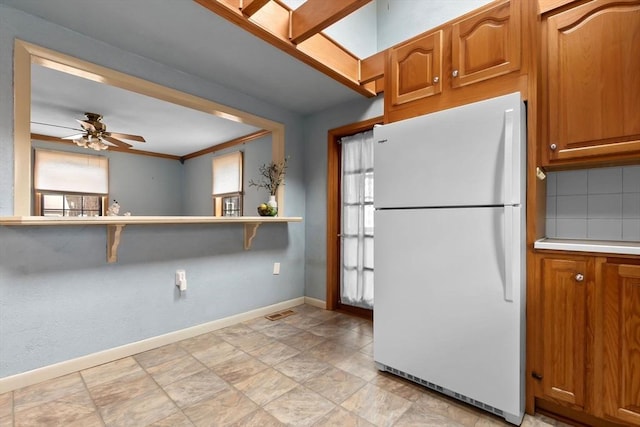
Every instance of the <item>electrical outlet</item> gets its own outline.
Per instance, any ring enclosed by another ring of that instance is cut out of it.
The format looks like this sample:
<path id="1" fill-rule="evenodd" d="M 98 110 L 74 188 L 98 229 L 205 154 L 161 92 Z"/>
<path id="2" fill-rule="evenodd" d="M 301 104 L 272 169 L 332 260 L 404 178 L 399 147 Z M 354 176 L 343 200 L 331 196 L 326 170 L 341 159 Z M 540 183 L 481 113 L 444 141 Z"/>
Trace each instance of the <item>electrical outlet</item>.
<path id="1" fill-rule="evenodd" d="M 186 291 L 187 287 L 186 271 L 184 270 L 177 270 L 175 276 L 175 283 L 177 287 L 179 287 L 180 291 Z"/>
<path id="2" fill-rule="evenodd" d="M 280 273 L 280 264 L 279 262 L 275 262 L 273 266 L 273 274 L 275 275 L 279 275 Z"/>

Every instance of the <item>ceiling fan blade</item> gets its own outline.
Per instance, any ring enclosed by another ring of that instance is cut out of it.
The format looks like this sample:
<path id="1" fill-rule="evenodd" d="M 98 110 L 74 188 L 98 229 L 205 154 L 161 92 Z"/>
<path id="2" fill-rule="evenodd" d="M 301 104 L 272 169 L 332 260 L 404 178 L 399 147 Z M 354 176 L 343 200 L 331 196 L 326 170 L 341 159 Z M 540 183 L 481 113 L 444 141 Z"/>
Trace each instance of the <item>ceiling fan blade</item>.
<path id="1" fill-rule="evenodd" d="M 85 136 L 85 133 L 78 133 L 80 134 L 75 134 L 68 136 L 60 138 L 62 139 L 69 140 L 73 140 L 83 138 L 81 137 Z"/>
<path id="2" fill-rule="evenodd" d="M 131 140 L 139 142 L 146 142 L 146 141 L 142 136 L 113 132 L 105 132 L 105 134 L 107 134 L 112 137 L 123 139 Z"/>
<path id="3" fill-rule="evenodd" d="M 89 122 L 76 119 L 76 120 L 82 127 L 84 129 L 91 132 L 96 132 L 96 129 L 94 125 Z"/>
<path id="4" fill-rule="evenodd" d="M 67 129 L 79 131 L 83 131 L 83 129 L 81 129 L 65 126 L 58 125 L 40 122 L 33 121 L 30 123 L 35 124 L 49 126 L 54 127 Z"/>
<path id="5" fill-rule="evenodd" d="M 103 135 L 102 138 L 107 141 L 119 147 L 123 148 L 127 148 L 132 147 L 132 145 L 115 138 L 111 136 Z"/>

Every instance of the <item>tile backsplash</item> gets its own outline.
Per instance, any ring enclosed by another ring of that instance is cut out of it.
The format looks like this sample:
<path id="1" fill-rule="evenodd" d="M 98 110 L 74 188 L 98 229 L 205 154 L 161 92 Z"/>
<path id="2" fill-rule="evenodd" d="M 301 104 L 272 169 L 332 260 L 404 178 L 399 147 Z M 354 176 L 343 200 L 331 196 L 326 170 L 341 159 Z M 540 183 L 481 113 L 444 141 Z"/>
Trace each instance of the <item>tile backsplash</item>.
<path id="1" fill-rule="evenodd" d="M 547 190 L 546 233 L 548 238 L 630 241 L 640 241 L 640 165 L 553 172 L 547 173 Z"/>

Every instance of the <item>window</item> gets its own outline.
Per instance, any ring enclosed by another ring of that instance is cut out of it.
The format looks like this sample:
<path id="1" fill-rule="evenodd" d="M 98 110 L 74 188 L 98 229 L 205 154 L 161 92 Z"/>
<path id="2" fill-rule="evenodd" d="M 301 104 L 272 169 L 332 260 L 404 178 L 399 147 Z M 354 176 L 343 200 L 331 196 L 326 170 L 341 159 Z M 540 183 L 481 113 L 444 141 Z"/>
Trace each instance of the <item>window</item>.
<path id="1" fill-rule="evenodd" d="M 72 216 L 76 217 L 83 216 L 103 216 L 107 197 L 98 195 L 82 194 L 46 193 L 37 193 L 37 197 L 36 204 L 39 208 L 37 212 L 42 216 Z"/>
<path id="2" fill-rule="evenodd" d="M 214 204 L 214 216 L 241 216 L 243 211 L 242 208 L 243 183 L 243 154 L 240 150 L 232 153 L 220 156 L 214 157 L 212 161 L 212 175 L 213 179 L 212 186 L 212 193 Z"/>
<path id="3" fill-rule="evenodd" d="M 108 191 L 108 157 L 48 150 L 36 149 L 35 154 L 34 177 L 35 201 L 35 214 L 46 216 L 97 216 L 104 215 Z"/>

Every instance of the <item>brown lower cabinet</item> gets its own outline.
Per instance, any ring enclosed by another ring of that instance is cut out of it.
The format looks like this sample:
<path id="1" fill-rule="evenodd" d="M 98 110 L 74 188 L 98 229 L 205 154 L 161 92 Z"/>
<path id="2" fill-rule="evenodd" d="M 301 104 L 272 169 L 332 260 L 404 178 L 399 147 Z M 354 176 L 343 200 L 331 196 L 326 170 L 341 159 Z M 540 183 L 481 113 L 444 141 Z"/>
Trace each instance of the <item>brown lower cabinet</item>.
<path id="1" fill-rule="evenodd" d="M 536 408 L 589 425 L 640 425 L 640 257 L 617 257 L 541 251 L 535 255 L 535 280 L 530 286 L 529 320 L 534 322 L 529 343 L 529 372 Z"/>

